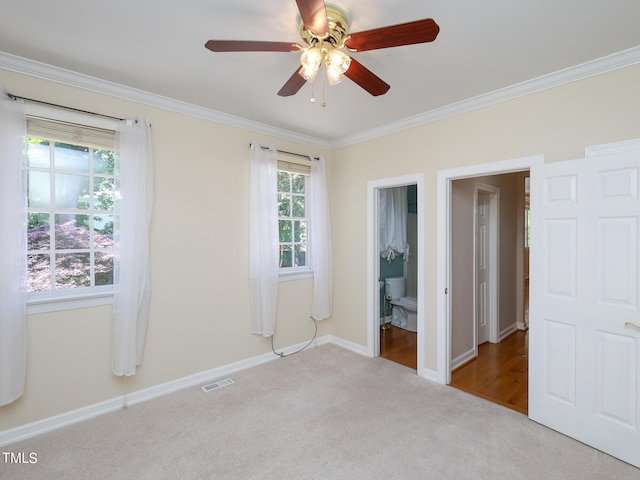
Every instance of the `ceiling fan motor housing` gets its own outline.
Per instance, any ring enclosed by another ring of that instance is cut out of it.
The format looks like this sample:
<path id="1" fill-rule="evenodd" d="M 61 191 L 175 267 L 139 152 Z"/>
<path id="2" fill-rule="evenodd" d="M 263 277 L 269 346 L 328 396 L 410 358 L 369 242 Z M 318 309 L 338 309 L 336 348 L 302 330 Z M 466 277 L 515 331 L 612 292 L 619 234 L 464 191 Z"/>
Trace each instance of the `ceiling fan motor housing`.
<path id="1" fill-rule="evenodd" d="M 349 19 L 347 13 L 337 7 L 327 5 L 326 8 L 327 17 L 330 31 L 326 38 L 311 33 L 305 26 L 302 20 L 300 24 L 300 36 L 308 46 L 321 41 L 328 42 L 338 48 L 343 48 L 349 29 Z"/>

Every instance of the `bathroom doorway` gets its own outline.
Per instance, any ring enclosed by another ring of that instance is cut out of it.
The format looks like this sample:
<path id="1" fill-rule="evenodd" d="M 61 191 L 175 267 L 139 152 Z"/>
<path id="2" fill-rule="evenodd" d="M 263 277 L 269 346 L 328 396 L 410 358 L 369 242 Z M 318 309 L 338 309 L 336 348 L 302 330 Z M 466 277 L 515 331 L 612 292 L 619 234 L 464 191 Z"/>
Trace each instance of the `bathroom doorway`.
<path id="1" fill-rule="evenodd" d="M 417 256 L 414 251 L 417 243 L 417 185 L 397 186 L 379 190 L 379 243 L 380 255 L 379 280 L 382 287 L 380 292 L 381 314 L 380 356 L 413 369 L 417 369 Z"/>
<path id="2" fill-rule="evenodd" d="M 421 359 L 423 355 L 423 296 L 424 274 L 419 266 L 423 255 L 423 213 L 420 207 L 423 203 L 423 175 L 419 174 L 373 181 L 368 184 L 368 348 L 371 357 L 381 356 L 416 370 L 420 374 Z M 381 197 L 393 193 L 398 201 L 404 200 L 403 205 L 405 221 L 407 252 L 399 246 L 389 249 L 387 244 L 381 241 L 381 234 L 389 228 L 381 223 Z M 402 279 L 404 290 L 403 296 L 409 303 L 407 308 L 397 307 L 394 315 L 394 306 L 391 302 L 403 304 L 391 299 L 385 298 L 385 280 L 388 278 Z"/>

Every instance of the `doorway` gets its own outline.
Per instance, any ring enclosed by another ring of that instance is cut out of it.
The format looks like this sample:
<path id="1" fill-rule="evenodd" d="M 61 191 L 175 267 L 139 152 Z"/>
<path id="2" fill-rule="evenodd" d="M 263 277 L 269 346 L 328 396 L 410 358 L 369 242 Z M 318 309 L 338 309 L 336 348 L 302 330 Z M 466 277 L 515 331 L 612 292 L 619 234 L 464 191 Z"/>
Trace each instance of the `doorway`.
<path id="1" fill-rule="evenodd" d="M 382 287 L 380 292 L 381 314 L 380 357 L 390 360 L 413 369 L 417 369 L 417 332 L 415 319 L 416 303 L 408 301 L 417 298 L 417 268 L 418 258 L 414 250 L 417 245 L 416 219 L 417 215 L 417 191 L 416 184 L 379 189 L 380 216 L 379 221 L 379 280 Z"/>
<path id="2" fill-rule="evenodd" d="M 415 236 L 415 245 L 411 245 L 412 262 L 402 268 L 416 269 L 410 276 L 415 277 L 414 284 L 409 283 L 409 288 L 415 292 L 417 309 L 416 316 L 416 332 L 410 332 L 414 339 L 413 353 L 416 371 L 420 376 L 423 371 L 424 343 L 423 339 L 424 321 L 423 306 L 424 272 L 420 265 L 424 256 L 424 236 L 423 232 L 424 214 L 422 206 L 424 202 L 423 183 L 423 174 L 416 174 L 377 180 L 368 182 L 367 203 L 367 231 L 368 235 L 367 256 L 367 304 L 368 354 L 372 357 L 381 356 L 381 332 L 383 309 L 385 304 L 381 301 L 381 297 L 384 293 L 384 280 L 381 274 L 380 249 L 380 191 L 388 188 L 412 186 L 415 202 L 412 222 Z M 396 337 L 406 336 L 402 330 Z"/>
<path id="3" fill-rule="evenodd" d="M 545 160 L 542 155 L 524 158 L 438 171 L 438 214 L 437 239 L 438 247 L 437 286 L 439 293 L 437 299 L 438 365 L 436 376 L 440 383 L 447 384 L 451 383 L 451 373 L 453 366 L 468 362 L 474 355 L 473 335 L 466 331 L 462 342 L 454 338 L 461 330 L 452 322 L 454 305 L 453 296 L 453 264 L 454 260 L 453 249 L 455 227 L 453 217 L 453 184 L 454 180 L 470 179 L 474 177 L 483 177 L 483 183 L 487 176 L 527 171 L 533 166 L 542 164 Z M 505 281 L 501 282 L 513 289 L 513 296 L 516 297 L 515 309 L 520 312 L 524 312 L 524 276 L 522 262 L 516 262 L 520 265 L 515 268 L 514 281 L 510 284 Z M 507 313 L 501 310 L 499 316 L 498 337 L 503 338 L 518 330 L 518 322 L 508 321 L 503 322 L 502 315 Z M 473 280 L 466 278 L 468 288 L 473 289 Z M 466 308 L 473 307 L 473 301 L 466 299 Z M 505 266 L 502 261 L 499 265 L 500 274 Z M 505 245 L 501 245 L 499 249 L 504 250 Z M 474 318 L 473 313 L 466 318 Z M 522 285 L 519 290 L 517 284 Z M 459 308 L 457 302 L 454 307 Z M 500 297 L 504 296 L 501 291 Z"/>
<path id="4" fill-rule="evenodd" d="M 527 385 L 527 365 L 523 332 L 517 330 L 523 322 L 524 312 L 517 307 L 524 291 L 518 290 L 524 282 L 519 273 L 523 270 L 524 231 L 522 219 L 524 215 L 524 177 L 529 174 L 524 171 L 461 179 L 452 182 L 452 257 L 451 368 L 453 372 L 451 384 L 468 392 L 526 413 Z"/>

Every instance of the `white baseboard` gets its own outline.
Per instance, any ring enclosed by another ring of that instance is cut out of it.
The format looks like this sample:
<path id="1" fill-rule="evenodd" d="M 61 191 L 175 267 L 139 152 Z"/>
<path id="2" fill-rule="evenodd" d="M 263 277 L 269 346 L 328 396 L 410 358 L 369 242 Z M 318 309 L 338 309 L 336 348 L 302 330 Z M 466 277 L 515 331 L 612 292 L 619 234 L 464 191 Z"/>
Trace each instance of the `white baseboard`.
<path id="1" fill-rule="evenodd" d="M 134 392 L 64 413 L 11 429 L 0 431 L 0 447 L 11 444 L 108 413 L 149 400 L 183 389 L 211 382 L 249 368 L 279 359 L 279 356 L 270 352 L 258 356 L 201 372 Z M 366 356 L 367 352 L 366 348 L 332 335 L 315 338 L 310 347 L 314 347 L 329 343 Z M 285 355 L 293 353 L 304 347 L 307 341 L 278 350 Z"/>
<path id="2" fill-rule="evenodd" d="M 423 368 L 418 371 L 418 375 L 421 377 L 434 382 L 439 383 L 440 383 L 438 379 L 438 372 L 430 369 Z"/>
<path id="3" fill-rule="evenodd" d="M 518 328 L 517 323 L 515 323 L 511 324 L 511 325 L 499 332 L 499 337 L 500 341 L 501 341 L 514 332 L 519 329 Z"/>
<path id="4" fill-rule="evenodd" d="M 0 447 L 14 443 L 52 431 L 61 428 L 108 413 L 116 411 L 123 407 L 123 397 L 118 397 L 105 401 L 101 402 L 40 420 L 35 422 L 0 432 Z"/>
<path id="5" fill-rule="evenodd" d="M 342 338 L 331 335 L 328 335 L 323 338 L 325 339 L 323 343 L 330 343 L 359 354 L 365 356 L 369 356 L 368 349 L 363 346 L 346 340 Z"/>
<path id="6" fill-rule="evenodd" d="M 475 358 L 477 354 L 475 349 L 472 348 L 452 359 L 450 366 L 451 370 L 453 370 Z"/>

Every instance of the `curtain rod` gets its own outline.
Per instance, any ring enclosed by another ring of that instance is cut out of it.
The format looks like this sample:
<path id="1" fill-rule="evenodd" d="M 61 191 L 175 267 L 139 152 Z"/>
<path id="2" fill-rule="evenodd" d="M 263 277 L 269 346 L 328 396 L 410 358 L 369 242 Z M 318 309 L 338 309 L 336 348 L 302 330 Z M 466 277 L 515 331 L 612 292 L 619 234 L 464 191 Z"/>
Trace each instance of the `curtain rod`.
<path id="1" fill-rule="evenodd" d="M 308 160 L 311 159 L 315 160 L 319 160 L 320 157 L 316 156 L 311 156 L 298 153 L 292 152 L 276 149 L 277 152 L 280 153 L 294 156 L 301 157 Z M 269 148 L 270 147 L 266 147 L 260 146 L 263 150 L 268 150 Z M 250 147 L 253 148 L 254 144 L 250 142 Z"/>
<path id="2" fill-rule="evenodd" d="M 14 95 L 10 93 L 7 93 L 7 96 L 14 101 L 18 100 L 22 100 L 28 102 L 44 105 L 50 106 L 63 109 L 77 112 L 111 119 L 121 121 L 125 119 L 116 117 L 75 108 L 56 104 L 34 99 Z"/>

